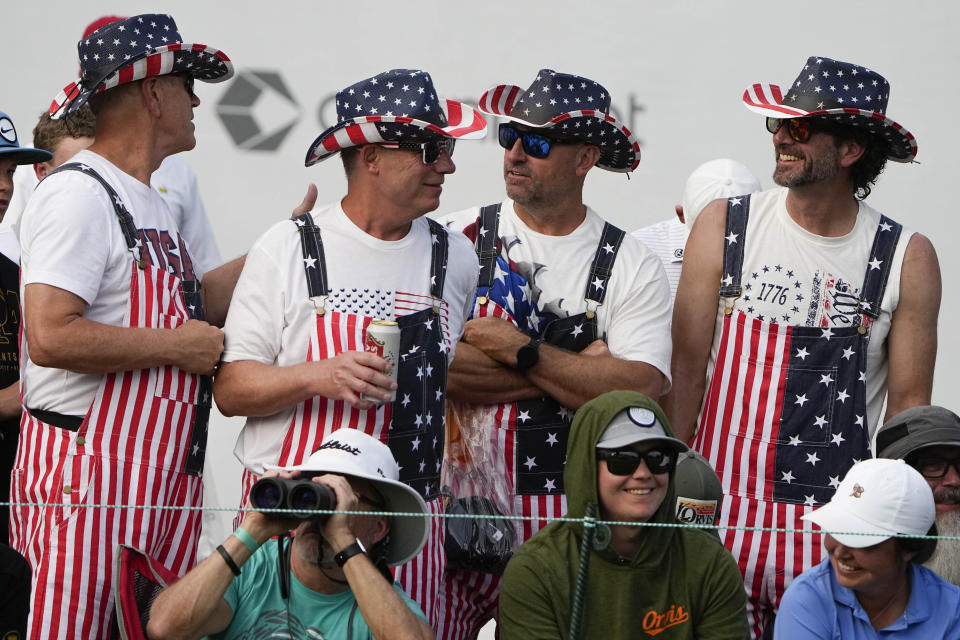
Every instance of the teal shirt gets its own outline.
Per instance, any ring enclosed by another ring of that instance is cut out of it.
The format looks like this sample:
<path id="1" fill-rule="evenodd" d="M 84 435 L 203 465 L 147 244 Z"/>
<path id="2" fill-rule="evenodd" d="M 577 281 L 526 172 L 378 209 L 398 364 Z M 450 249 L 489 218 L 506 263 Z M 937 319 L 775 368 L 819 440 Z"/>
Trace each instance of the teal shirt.
<path id="1" fill-rule="evenodd" d="M 348 635 L 348 627 L 355 600 L 351 590 L 331 595 L 318 593 L 305 586 L 291 573 L 291 595 L 286 601 L 281 597 L 277 557 L 277 539 L 267 541 L 244 565 L 241 574 L 235 578 L 225 593 L 224 598 L 234 612 L 230 626 L 224 631 L 209 637 L 216 640 L 245 640 L 279 638 L 304 638 L 345 640 Z M 352 640 L 372 640 L 372 635 L 358 608 L 352 623 Z M 424 614 L 415 602 L 408 598 L 399 585 L 394 583 L 394 588 L 414 614 L 426 622 Z"/>

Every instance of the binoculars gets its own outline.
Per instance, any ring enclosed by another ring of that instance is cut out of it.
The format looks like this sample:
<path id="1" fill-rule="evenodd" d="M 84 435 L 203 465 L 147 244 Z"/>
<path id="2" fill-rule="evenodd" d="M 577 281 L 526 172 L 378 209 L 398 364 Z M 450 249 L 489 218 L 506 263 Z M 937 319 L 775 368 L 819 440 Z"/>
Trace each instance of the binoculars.
<path id="1" fill-rule="evenodd" d="M 269 477 L 258 480 L 251 489 L 250 498 L 252 506 L 257 509 L 290 509 L 295 511 L 276 515 L 282 517 L 288 517 L 301 520 L 315 519 L 326 520 L 330 514 L 317 514 L 316 510 L 336 510 L 336 495 L 331 488 L 311 481 L 310 479 Z"/>

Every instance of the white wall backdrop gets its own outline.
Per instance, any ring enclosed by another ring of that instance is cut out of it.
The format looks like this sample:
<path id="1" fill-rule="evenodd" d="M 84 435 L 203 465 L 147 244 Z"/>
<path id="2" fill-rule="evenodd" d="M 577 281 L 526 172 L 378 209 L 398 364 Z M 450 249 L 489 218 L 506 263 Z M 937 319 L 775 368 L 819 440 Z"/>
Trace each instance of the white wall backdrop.
<path id="1" fill-rule="evenodd" d="M 617 114 L 642 138 L 643 160 L 631 179 L 597 170 L 588 178 L 586 200 L 612 221 L 630 231 L 671 215 L 686 176 L 699 163 L 722 156 L 740 159 L 771 187 L 772 147 L 761 117 L 740 106 L 740 94 L 753 81 L 791 83 L 810 54 L 859 63 L 882 72 L 892 84 L 889 115 L 913 132 L 919 143 L 918 165 L 889 164 L 869 200 L 872 205 L 931 238 L 940 256 L 945 286 L 934 402 L 954 408 L 960 342 L 950 318 L 957 314 L 960 296 L 955 279 L 960 262 L 952 237 L 960 228 L 953 209 L 960 132 L 951 119 L 960 96 L 956 75 L 960 57 L 956 34 L 960 4 L 919 0 L 907 3 L 892 0 L 788 3 L 765 0 L 556 2 L 322 1 L 200 3 L 175 0 L 165 2 L 7 2 L 2 41 L 4 88 L 0 108 L 11 115 L 26 143 L 37 117 L 57 92 L 77 75 L 76 42 L 86 24 L 100 15 L 166 11 L 175 17 L 185 40 L 221 47 L 233 60 L 240 75 L 250 83 L 246 92 L 229 83 L 196 86 L 202 103 L 196 111 L 198 147 L 186 156 L 195 169 L 224 257 L 240 255 L 271 222 L 288 216 L 310 181 L 318 184 L 322 200 L 337 200 L 345 188 L 339 161 L 303 168 L 306 147 L 335 117 L 331 98 L 339 88 L 393 66 L 427 69 L 442 95 L 473 101 L 489 86 L 503 82 L 528 86 L 542 66 L 587 76 L 609 88 Z M 447 180 L 441 210 L 450 211 L 497 199 L 502 195 L 501 152 L 493 137 L 478 143 L 461 142 L 454 157 L 459 170 Z M 216 416 L 211 425 L 208 464 L 217 482 L 207 504 L 236 506 L 240 470 L 230 453 L 241 422 Z M 211 534 L 216 540 L 225 535 L 228 517 Z M 247 106 L 243 94 L 259 97 Z"/>

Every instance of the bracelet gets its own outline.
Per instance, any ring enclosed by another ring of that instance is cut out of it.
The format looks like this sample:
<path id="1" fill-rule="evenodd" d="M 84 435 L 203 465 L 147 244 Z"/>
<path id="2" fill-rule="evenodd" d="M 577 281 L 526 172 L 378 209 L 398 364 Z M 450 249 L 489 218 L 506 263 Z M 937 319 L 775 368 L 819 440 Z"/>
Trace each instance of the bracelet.
<path id="1" fill-rule="evenodd" d="M 216 549 L 222 557 L 225 562 L 235 576 L 241 575 L 241 569 L 237 565 L 234 560 L 226 549 L 222 545 L 218 545 Z"/>
<path id="2" fill-rule="evenodd" d="M 261 545 L 254 539 L 252 535 L 241 526 L 240 526 L 233 532 L 233 536 L 239 539 L 250 550 L 251 554 L 256 552 Z"/>

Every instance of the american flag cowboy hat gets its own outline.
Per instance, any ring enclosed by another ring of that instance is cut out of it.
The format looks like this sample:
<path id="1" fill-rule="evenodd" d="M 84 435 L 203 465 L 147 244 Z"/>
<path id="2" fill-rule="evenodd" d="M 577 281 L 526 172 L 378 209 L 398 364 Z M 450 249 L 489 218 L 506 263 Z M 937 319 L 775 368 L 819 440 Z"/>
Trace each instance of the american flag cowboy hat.
<path id="1" fill-rule="evenodd" d="M 550 69 L 541 69 L 530 87 L 525 90 L 518 86 L 502 84 L 492 87 L 482 94 L 478 107 L 485 114 L 501 117 L 530 127 L 554 129 L 557 135 L 593 144 L 600 148 L 601 155 L 596 166 L 614 172 L 632 172 L 640 162 L 640 145 L 631 131 L 609 113 L 611 101 L 608 91 L 599 83 L 579 76 L 556 72 Z"/>
<path id="2" fill-rule="evenodd" d="M 407 69 L 393 69 L 363 80 L 340 91 L 336 96 L 337 123 L 327 129 L 316 138 L 307 151 L 304 166 L 312 166 L 347 148 L 372 143 L 426 142 L 439 137 L 463 139 L 480 139 L 486 134 L 486 122 L 480 112 L 467 104 L 454 100 L 438 98 L 430 75 L 426 71 Z"/>
<path id="3" fill-rule="evenodd" d="M 827 117 L 842 124 L 866 129 L 874 135 L 883 136 L 889 145 L 888 159 L 899 162 L 912 162 L 917 154 L 917 141 L 909 131 L 886 115 L 890 87 L 888 81 L 876 72 L 864 67 L 823 57 L 811 56 L 785 95 L 779 85 L 756 83 L 745 89 L 742 100 L 747 108 L 762 115 L 777 118 L 790 118 L 814 116 Z"/>
<path id="4" fill-rule="evenodd" d="M 164 14 L 143 14 L 106 24 L 77 42 L 81 77 L 66 86 L 50 105 L 50 117 L 57 118 L 77 110 L 95 94 L 122 84 L 157 76 L 175 73 L 185 73 L 204 82 L 222 82 L 233 76 L 233 65 L 228 56 L 221 51 L 203 44 L 184 43 L 173 18 Z"/>

